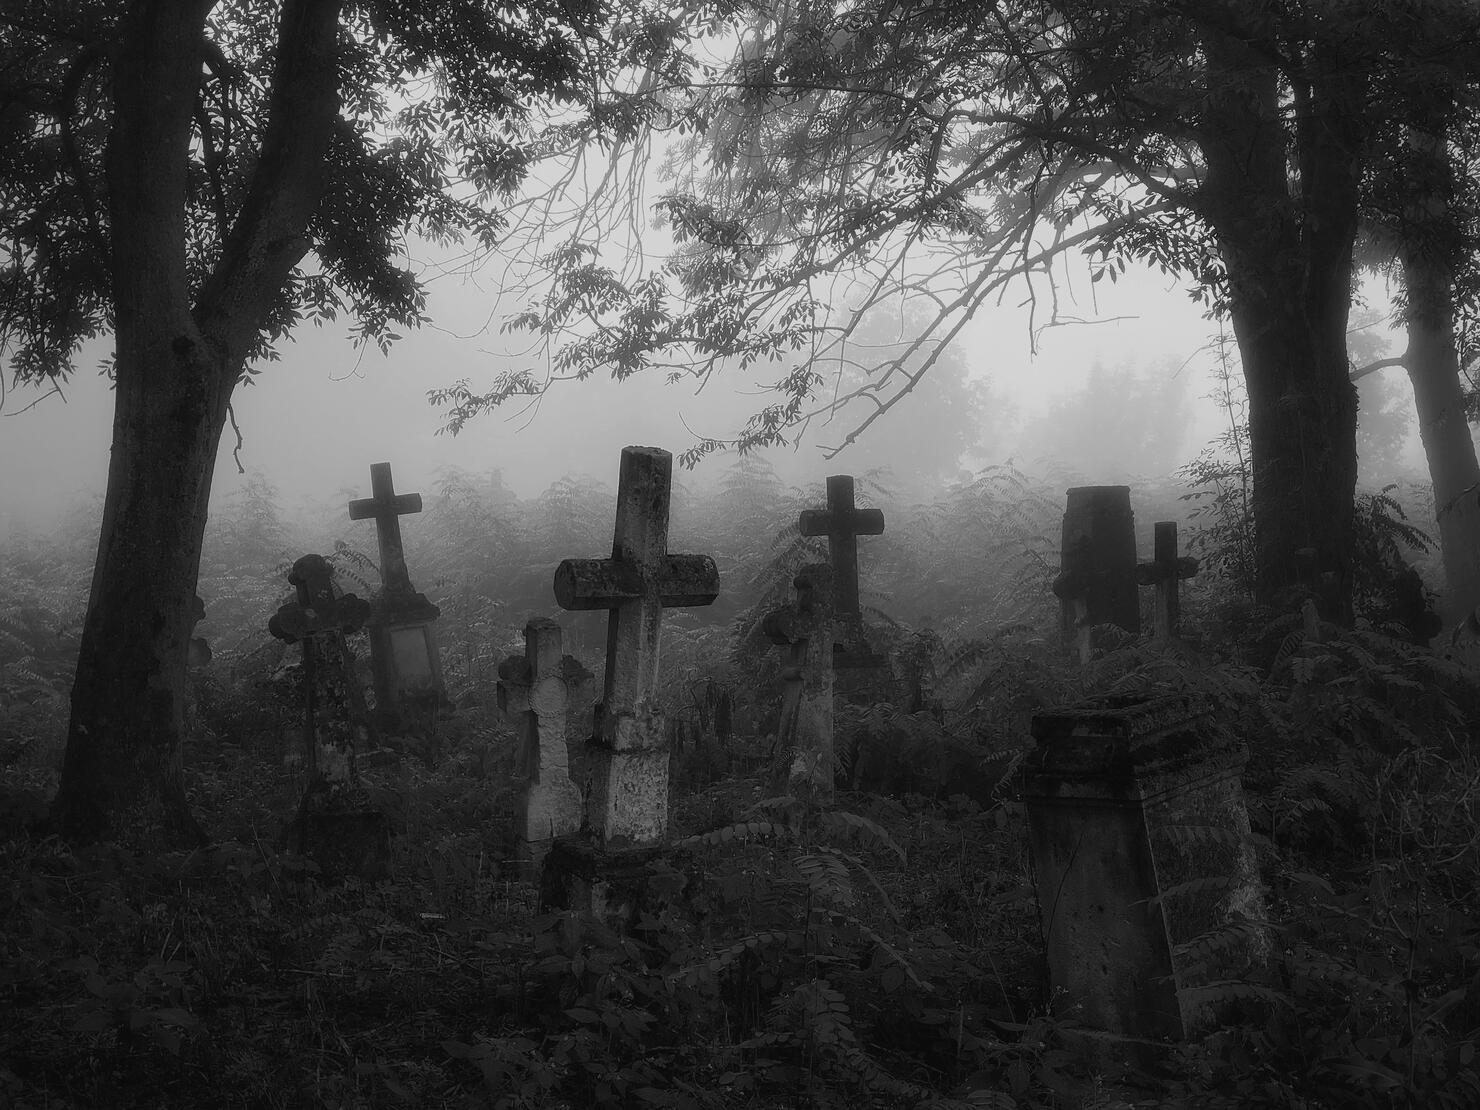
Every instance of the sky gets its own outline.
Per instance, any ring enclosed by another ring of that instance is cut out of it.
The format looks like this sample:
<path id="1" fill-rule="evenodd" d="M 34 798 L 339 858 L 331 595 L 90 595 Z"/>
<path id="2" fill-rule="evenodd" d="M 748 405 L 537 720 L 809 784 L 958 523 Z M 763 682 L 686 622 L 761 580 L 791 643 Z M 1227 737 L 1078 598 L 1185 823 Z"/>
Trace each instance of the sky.
<path id="1" fill-rule="evenodd" d="M 619 383 L 604 379 L 558 383 L 536 406 L 520 405 L 479 417 L 458 436 L 437 433 L 445 418 L 426 399 L 427 391 L 467 376 L 475 388 L 489 385 L 511 347 L 490 316 L 489 274 L 475 280 L 445 277 L 433 283 L 427 311 L 434 323 L 405 336 L 387 355 L 353 348 L 343 327 L 303 328 L 256 380 L 236 393 L 235 416 L 243 437 L 239 458 L 248 475 L 263 475 L 279 489 L 285 508 L 368 495 L 370 463 L 390 461 L 398 491 L 434 494 L 439 469 L 453 466 L 480 474 L 497 467 L 516 494 L 532 497 L 567 473 L 590 474 L 614 487 L 620 449 L 642 443 L 681 452 L 697 434 L 730 435 L 763 400 L 752 384 L 722 375 L 697 395 L 691 385 L 669 385 L 656 373 Z M 1201 398 L 1211 390 L 1211 358 L 1202 350 L 1215 328 L 1171 278 L 1132 269 L 1115 285 L 1074 280 L 1067 310 L 1093 322 L 1059 326 L 1031 335 L 1028 312 L 1010 301 L 980 310 L 957 341 L 971 375 L 985 378 L 1016 407 L 1020 425 L 1083 384 L 1094 362 L 1187 378 L 1174 384 L 1195 400 L 1182 448 L 1189 459 L 1219 428 L 1219 413 Z M 94 368 L 107 349 L 101 343 L 84 351 L 63 395 L 41 399 L 37 390 L 9 390 L 0 413 L 0 536 L 47 529 L 68 509 L 103 493 L 111 424 L 111 392 Z M 820 484 L 828 473 L 864 473 L 891 460 L 872 455 L 867 435 L 835 460 L 826 459 L 815 443 L 768 454 L 783 477 L 797 485 Z M 221 505 L 244 482 L 231 455 L 235 438 L 228 426 L 216 472 L 212 504 Z M 1016 441 L 1010 432 L 980 446 L 980 460 L 1030 459 L 1033 445 Z M 721 455 L 700 464 L 699 481 L 723 471 L 729 460 Z M 834 427 L 813 438 L 831 443 L 841 438 Z"/>

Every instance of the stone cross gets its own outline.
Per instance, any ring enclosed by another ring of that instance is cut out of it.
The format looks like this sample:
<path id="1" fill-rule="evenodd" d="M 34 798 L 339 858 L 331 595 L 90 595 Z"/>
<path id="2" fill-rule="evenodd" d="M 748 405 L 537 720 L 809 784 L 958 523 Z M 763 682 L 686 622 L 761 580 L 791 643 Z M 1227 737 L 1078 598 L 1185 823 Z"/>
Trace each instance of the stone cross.
<path id="1" fill-rule="evenodd" d="M 288 830 L 289 845 L 319 861 L 324 877 L 335 878 L 351 874 L 367 879 L 382 877 L 389 859 L 389 822 L 371 803 L 355 767 L 355 752 L 374 739 L 345 635 L 358 630 L 369 616 L 369 604 L 352 594 L 339 595 L 332 582 L 332 568 L 322 556 L 310 553 L 295 562 L 287 578 L 296 589 L 297 599 L 281 607 L 268 623 L 273 637 L 302 645 L 305 700 L 305 740 L 310 776 L 299 810 Z"/>
<path id="2" fill-rule="evenodd" d="M 657 447 L 625 447 L 622 452 L 612 555 L 609 559 L 566 559 L 555 570 L 554 591 L 558 605 L 568 610 L 609 610 L 604 696 L 599 712 L 587 808 L 587 822 L 600 843 L 651 844 L 661 841 L 667 828 L 668 747 L 666 729 L 653 700 L 658 673 L 661 618 L 664 608 L 710 605 L 718 595 L 718 570 L 708 555 L 668 554 L 667 540 L 673 456 Z"/>
<path id="3" fill-rule="evenodd" d="M 802 510 L 799 520 L 801 534 L 808 537 L 827 536 L 834 586 L 834 612 L 837 619 L 845 624 L 861 621 L 857 536 L 882 534 L 885 528 L 883 513 L 877 509 L 856 508 L 854 480 L 851 475 L 835 475 L 826 478 L 827 510 Z"/>
<path id="4" fill-rule="evenodd" d="M 1199 564 L 1195 558 L 1178 556 L 1177 522 L 1164 521 L 1154 524 L 1154 556 L 1151 562 L 1137 564 L 1137 584 L 1155 587 L 1154 622 L 1154 634 L 1157 639 L 1166 640 L 1174 638 L 1177 634 L 1180 611 L 1180 581 L 1196 576 Z"/>
<path id="5" fill-rule="evenodd" d="M 372 497 L 349 502 L 351 520 L 372 518 L 376 521 L 383 589 L 373 600 L 368 627 L 377 719 L 388 732 L 425 732 L 433 728 L 433 715 L 446 701 L 440 654 L 433 624 L 440 614 L 439 608 L 414 589 L 407 569 L 398 516 L 422 512 L 420 494 L 395 494 L 389 462 L 371 464 Z"/>
<path id="6" fill-rule="evenodd" d="M 1165 1052 L 1169 1041 L 1200 1037 L 1223 1019 L 1234 994 L 1218 986 L 1254 974 L 1269 953 L 1265 913 L 1241 782 L 1248 750 L 1187 694 L 1147 699 L 1107 699 L 1034 715 L 1031 727 L 1036 743 L 1021 764 L 1020 780 L 1053 995 L 1072 1007 L 1079 1030 L 1071 1042 L 1098 1064 Z"/>
<path id="7" fill-rule="evenodd" d="M 500 709 L 518 719 L 517 774 L 526 779 L 515 814 L 516 858 L 532 872 L 537 870 L 554 839 L 576 833 L 582 822 L 582 793 L 570 778 L 566 729 L 568 708 L 576 686 L 590 675 L 574 657 L 563 655 L 562 630 L 555 621 L 537 618 L 525 624 L 525 655 L 507 658 L 499 665 L 498 700 Z"/>
<path id="8" fill-rule="evenodd" d="M 422 512 L 421 494 L 395 494 L 390 464 L 386 462 L 371 464 L 372 497 L 353 500 L 349 503 L 350 520 L 373 518 L 376 524 L 383 588 L 388 595 L 414 593 L 406 564 L 398 516 Z"/>
<path id="9" fill-rule="evenodd" d="M 1093 646 L 1091 639 L 1094 626 L 1115 625 L 1133 635 L 1140 632 L 1139 599 L 1137 595 L 1135 533 L 1128 486 L 1075 487 L 1068 490 L 1062 529 L 1061 571 L 1051 587 L 1062 604 L 1061 617 L 1063 630 L 1074 634 L 1081 661 L 1088 663 Z"/>
<path id="10" fill-rule="evenodd" d="M 834 654 L 833 571 L 826 563 L 803 566 L 793 581 L 798 600 L 765 616 L 761 629 L 773 643 L 787 647 L 787 657 L 781 671 L 785 691 L 776 745 L 778 764 L 777 786 L 796 796 L 829 804 L 834 796 L 834 749 L 833 720 Z"/>

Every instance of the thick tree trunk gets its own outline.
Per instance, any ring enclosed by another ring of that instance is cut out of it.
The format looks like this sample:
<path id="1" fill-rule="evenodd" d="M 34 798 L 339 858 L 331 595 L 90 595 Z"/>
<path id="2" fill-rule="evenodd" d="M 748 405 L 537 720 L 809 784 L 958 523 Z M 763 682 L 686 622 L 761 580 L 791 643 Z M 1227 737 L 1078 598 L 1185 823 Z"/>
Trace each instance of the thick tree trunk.
<path id="1" fill-rule="evenodd" d="M 1321 605 L 1327 617 L 1348 624 L 1352 618 L 1352 548 L 1356 475 L 1356 390 L 1350 380 L 1346 344 L 1357 214 L 1362 91 L 1343 75 L 1300 88 L 1295 98 L 1294 151 L 1299 173 L 1293 191 L 1288 152 L 1290 136 L 1276 71 L 1267 60 L 1279 54 L 1274 44 L 1248 44 L 1220 34 L 1206 40 L 1209 69 L 1208 110 L 1199 139 L 1208 167 L 1198 203 L 1214 230 L 1228 277 L 1230 313 L 1240 350 L 1249 399 L 1256 597 L 1271 604 L 1302 579 L 1300 551 L 1314 550 Z M 1325 60 L 1313 51 L 1306 72 L 1320 78 Z M 1338 58 L 1326 70 L 1333 75 L 1346 73 Z"/>
<path id="2" fill-rule="evenodd" d="M 198 567 L 216 455 L 232 389 L 275 297 L 308 246 L 304 231 L 323 188 L 325 156 L 338 105 L 336 58 L 339 0 L 284 0 L 270 113 L 254 178 L 209 277 L 195 290 L 187 264 L 189 147 L 204 55 L 205 19 L 216 0 L 140 0 L 129 7 L 114 56 L 113 119 L 106 161 L 116 353 L 116 392 L 112 455 L 94 578 L 80 646 L 62 780 L 51 811 L 54 827 L 73 840 L 106 838 L 144 851 L 200 843 L 204 838 L 187 805 L 181 766 L 185 669 Z"/>
<path id="3" fill-rule="evenodd" d="M 1434 251 L 1406 249 L 1403 266 L 1408 298 L 1408 348 L 1403 360 L 1413 388 L 1415 404 L 1434 495 L 1437 524 L 1447 588 L 1441 600 L 1441 614 L 1451 626 L 1480 607 L 1480 469 L 1465 412 L 1454 323 L 1452 271 Z"/>
<path id="4" fill-rule="evenodd" d="M 193 621 L 193 601 L 213 469 L 233 377 L 200 357 L 200 348 L 186 336 L 160 334 L 157 340 L 119 351 L 112 459 L 91 599 L 81 641 L 61 788 L 53 805 L 53 822 L 70 839 L 106 838 L 140 848 L 187 845 L 205 840 L 186 803 L 181 770 L 186 651 Z"/>

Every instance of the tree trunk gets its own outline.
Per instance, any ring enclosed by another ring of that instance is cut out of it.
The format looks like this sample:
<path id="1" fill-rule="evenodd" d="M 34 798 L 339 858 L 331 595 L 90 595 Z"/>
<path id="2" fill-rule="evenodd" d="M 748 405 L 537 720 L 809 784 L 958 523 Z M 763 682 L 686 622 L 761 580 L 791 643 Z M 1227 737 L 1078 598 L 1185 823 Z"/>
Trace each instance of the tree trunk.
<path id="1" fill-rule="evenodd" d="M 1208 107 L 1199 138 L 1208 169 L 1197 202 L 1214 231 L 1228 278 L 1229 306 L 1248 390 L 1257 598 L 1271 604 L 1301 581 L 1301 549 L 1312 549 L 1322 579 L 1319 602 L 1328 619 L 1351 622 L 1357 395 L 1349 376 L 1346 342 L 1357 221 L 1362 92 L 1345 73 L 1344 63 L 1312 51 L 1305 70 L 1313 82 L 1296 90 L 1294 125 L 1284 122 L 1277 74 L 1266 59 L 1279 53 L 1274 44 L 1255 44 L 1212 33 L 1205 42 L 1209 75 Z M 1289 163 L 1290 125 L 1298 174 L 1293 191 Z"/>
<path id="2" fill-rule="evenodd" d="M 116 354 L 116 393 L 113 444 L 98 553 L 80 646 L 62 780 L 52 807 L 52 824 L 70 840 L 110 839 L 141 851 L 198 844 L 205 839 L 186 802 L 181 763 L 186 664 L 198 570 L 216 455 L 232 390 L 275 297 L 308 246 L 304 231 L 323 188 L 325 155 L 338 106 L 336 58 L 339 0 L 285 0 L 280 20 L 270 115 L 253 179 L 214 268 L 197 292 L 187 266 L 189 153 L 204 56 L 205 21 L 216 0 L 138 0 L 123 19 L 113 65 L 113 119 L 106 160 Z"/>

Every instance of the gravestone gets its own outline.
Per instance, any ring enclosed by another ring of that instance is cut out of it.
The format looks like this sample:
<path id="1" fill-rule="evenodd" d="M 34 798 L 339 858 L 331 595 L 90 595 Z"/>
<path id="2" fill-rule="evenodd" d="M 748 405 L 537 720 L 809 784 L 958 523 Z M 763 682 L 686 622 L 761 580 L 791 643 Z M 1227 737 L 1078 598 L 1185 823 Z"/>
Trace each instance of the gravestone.
<path id="1" fill-rule="evenodd" d="M 622 450 L 612 557 L 605 559 L 566 559 L 556 569 L 554 587 L 557 604 L 568 610 L 609 610 L 604 694 L 596 714 L 586 794 L 585 829 L 592 841 L 558 840 L 547 857 L 542 878 L 542 902 L 547 906 L 589 909 L 616 921 L 628 920 L 645 893 L 640 878 L 662 854 L 667 829 L 669 754 L 665 722 L 655 703 L 663 609 L 711 604 L 718 595 L 718 573 L 711 556 L 667 553 L 672 455 L 652 447 L 627 447 Z"/>
<path id="2" fill-rule="evenodd" d="M 862 535 L 880 535 L 886 529 L 883 514 L 878 508 L 861 509 L 856 506 L 855 481 L 851 475 L 830 475 L 826 480 L 827 509 L 801 511 L 798 528 L 805 537 L 827 537 L 833 584 L 832 617 L 834 628 L 834 670 L 845 673 L 836 676 L 849 701 L 874 701 L 890 684 L 892 677 L 878 673 L 888 671 L 889 658 L 872 650 L 865 634 L 861 611 L 857 538 Z"/>
<path id="3" fill-rule="evenodd" d="M 564 610 L 609 610 L 604 694 L 597 712 L 587 817 L 590 829 L 601 845 L 652 844 L 662 841 L 667 827 L 668 754 L 665 724 L 653 701 L 658 674 L 662 612 L 666 608 L 710 605 L 718 595 L 718 573 L 711 556 L 667 553 L 672 454 L 651 447 L 626 447 L 622 451 L 612 557 L 608 559 L 565 559 L 557 568 L 553 585 L 557 602 Z"/>
<path id="4" fill-rule="evenodd" d="M 281 607 L 269 622 L 269 632 L 277 639 L 301 644 L 304 708 L 304 744 L 309 778 L 298 811 L 285 833 L 289 848 L 316 861 L 326 882 L 353 876 L 372 881 L 385 876 L 389 863 L 390 819 L 372 804 L 354 765 L 356 750 L 369 746 L 373 736 L 345 635 L 358 630 L 369 616 L 369 604 L 352 594 L 340 595 L 332 583 L 332 569 L 322 556 L 310 553 L 295 561 L 287 580 L 296 588 L 297 599 Z"/>
<path id="5" fill-rule="evenodd" d="M 1180 616 L 1180 582 L 1198 574 L 1198 564 L 1195 558 L 1178 556 L 1178 528 L 1175 522 L 1162 521 L 1154 524 L 1154 554 L 1152 562 L 1137 564 L 1137 581 L 1139 585 L 1155 587 L 1154 614 L 1154 637 L 1159 640 L 1168 640 L 1177 636 Z"/>
<path id="6" fill-rule="evenodd" d="M 1061 628 L 1074 636 L 1081 661 L 1087 663 L 1093 650 L 1092 631 L 1096 626 L 1114 625 L 1133 635 L 1140 632 L 1139 598 L 1137 593 L 1135 532 L 1128 485 L 1069 488 L 1062 527 L 1061 570 L 1052 587 L 1061 604 Z"/>
<path id="7" fill-rule="evenodd" d="M 499 665 L 498 700 L 500 709 L 517 719 L 518 735 L 515 774 L 525 780 L 515 812 L 515 857 L 528 874 L 536 874 L 553 839 L 574 834 L 581 826 L 582 802 L 580 790 L 570 778 L 567 725 L 569 707 L 577 687 L 592 676 L 575 658 L 563 654 L 562 631 L 555 621 L 538 618 L 525 624 L 525 654 L 508 658 Z"/>
<path id="8" fill-rule="evenodd" d="M 1019 772 L 1052 988 L 1065 1018 L 1079 1023 L 1076 1044 L 1097 1063 L 1132 1058 L 1155 1060 L 1168 1044 L 1205 1033 L 1226 1016 L 1209 984 L 1244 978 L 1268 957 L 1265 917 L 1240 777 L 1248 752 L 1187 695 L 1110 699 L 1035 715 L 1031 729 L 1036 743 Z"/>
<path id="9" fill-rule="evenodd" d="M 372 600 L 368 629 L 377 717 L 383 728 L 398 732 L 428 722 L 446 700 L 441 661 L 433 626 L 441 610 L 413 587 L 406 564 L 398 517 L 421 512 L 423 503 L 419 494 L 395 494 L 390 464 L 383 462 L 371 465 L 372 497 L 350 501 L 348 508 L 351 520 L 374 519 L 376 525 L 382 588 Z"/>
<path id="10" fill-rule="evenodd" d="M 781 671 L 784 693 L 776 746 L 778 765 L 775 786 L 799 798 L 830 803 L 834 795 L 834 764 L 833 705 L 834 661 L 833 572 L 827 564 L 812 564 L 801 568 L 794 581 L 797 601 L 767 614 L 761 628 L 771 641 L 788 649 Z"/>

